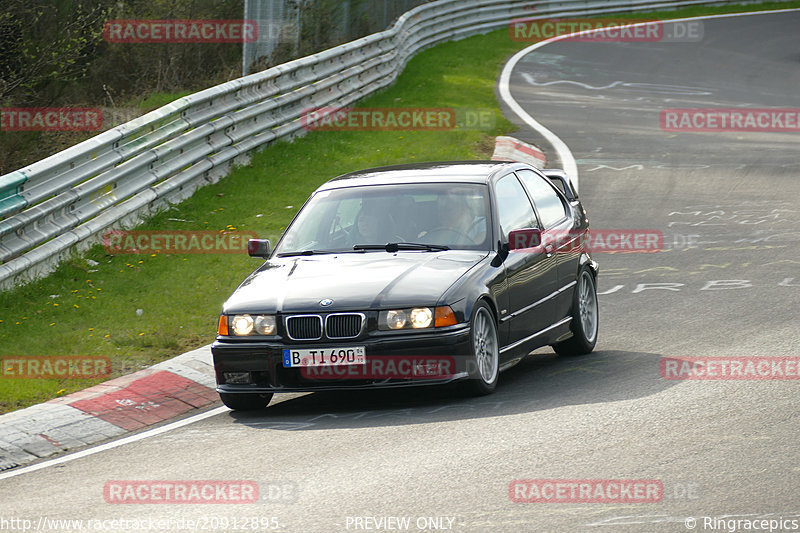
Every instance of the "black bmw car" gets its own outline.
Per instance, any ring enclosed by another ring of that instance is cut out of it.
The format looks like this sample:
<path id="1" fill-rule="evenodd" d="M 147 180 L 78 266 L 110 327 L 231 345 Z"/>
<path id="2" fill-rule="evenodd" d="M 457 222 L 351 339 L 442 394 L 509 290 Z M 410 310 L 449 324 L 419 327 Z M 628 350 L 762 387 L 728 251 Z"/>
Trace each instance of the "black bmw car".
<path id="1" fill-rule="evenodd" d="M 250 240 L 249 255 L 266 259 L 225 302 L 212 350 L 220 398 L 230 409 L 264 409 L 274 393 L 441 384 L 459 380 L 477 395 L 494 391 L 500 372 L 514 365 L 536 348 L 549 345 L 562 355 L 582 355 L 594 349 L 598 333 L 598 308 L 595 283 L 599 266 L 579 243 L 588 230 L 588 219 L 568 178 L 561 170 L 541 171 L 522 163 L 492 162 L 431 163 L 374 168 L 331 179 L 312 194 L 272 250 L 267 240 Z"/>

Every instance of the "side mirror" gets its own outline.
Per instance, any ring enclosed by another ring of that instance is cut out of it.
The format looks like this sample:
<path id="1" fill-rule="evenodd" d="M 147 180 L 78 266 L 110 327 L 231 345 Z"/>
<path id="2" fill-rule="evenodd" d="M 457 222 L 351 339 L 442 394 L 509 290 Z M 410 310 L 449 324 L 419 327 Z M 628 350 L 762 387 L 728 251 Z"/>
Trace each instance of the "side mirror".
<path id="1" fill-rule="evenodd" d="M 539 247 L 542 243 L 542 233 L 541 229 L 535 228 L 527 228 L 525 229 L 512 230 L 509 234 L 508 245 L 509 250 L 520 250 Z"/>
<path id="2" fill-rule="evenodd" d="M 269 240 L 265 239 L 249 239 L 248 244 L 248 252 L 249 256 L 253 257 L 257 257 L 266 259 L 269 258 L 271 245 Z"/>

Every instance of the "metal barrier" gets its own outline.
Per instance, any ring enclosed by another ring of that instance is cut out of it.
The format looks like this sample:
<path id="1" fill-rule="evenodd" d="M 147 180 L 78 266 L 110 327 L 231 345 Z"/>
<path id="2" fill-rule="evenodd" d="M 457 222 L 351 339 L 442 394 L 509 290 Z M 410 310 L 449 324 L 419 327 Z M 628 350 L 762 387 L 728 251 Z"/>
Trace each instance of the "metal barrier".
<path id="1" fill-rule="evenodd" d="M 401 16 L 390 29 L 296 60 L 192 94 L 20 170 L 0 177 L 0 291 L 50 272 L 74 250 L 81 251 L 99 241 L 108 229 L 130 228 L 146 216 L 191 196 L 198 187 L 216 182 L 238 164 L 248 163 L 250 153 L 277 140 L 303 134 L 301 117 L 307 108 L 346 106 L 392 83 L 415 53 L 443 41 L 458 39 L 503 27 L 515 18 L 548 18 L 679 7 L 696 4 L 726 4 L 733 0 L 716 1 L 698 0 L 655 1 L 651 0 L 441 0 L 416 7 Z"/>

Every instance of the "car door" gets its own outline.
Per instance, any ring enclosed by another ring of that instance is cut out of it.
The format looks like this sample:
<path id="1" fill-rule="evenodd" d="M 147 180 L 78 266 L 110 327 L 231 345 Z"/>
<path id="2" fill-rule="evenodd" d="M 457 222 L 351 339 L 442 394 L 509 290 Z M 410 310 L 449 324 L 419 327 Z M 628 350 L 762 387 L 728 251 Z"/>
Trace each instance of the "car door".
<path id="1" fill-rule="evenodd" d="M 574 224 L 570 208 L 549 180 L 532 170 L 523 169 L 516 172 L 525 186 L 533 202 L 536 213 L 543 227 L 542 242 L 552 241 L 552 258 L 557 265 L 558 274 L 555 288 L 558 292 L 553 301 L 553 322 L 568 315 L 571 310 L 573 290 L 569 290 L 575 282 L 580 255 L 580 236 L 574 231 Z"/>
<path id="2" fill-rule="evenodd" d="M 506 296 L 507 308 L 500 310 L 501 328 L 506 334 L 505 342 L 500 342 L 508 349 L 526 340 L 552 323 L 553 306 L 552 295 L 557 284 L 557 265 L 553 256 L 545 253 L 543 247 L 534 247 L 523 250 L 510 250 L 504 261 L 506 277 Z M 517 177 L 513 174 L 508 174 L 495 181 L 495 197 L 497 214 L 502 242 L 507 245 L 509 232 L 529 228 L 538 228 L 539 224 L 529 198 Z"/>

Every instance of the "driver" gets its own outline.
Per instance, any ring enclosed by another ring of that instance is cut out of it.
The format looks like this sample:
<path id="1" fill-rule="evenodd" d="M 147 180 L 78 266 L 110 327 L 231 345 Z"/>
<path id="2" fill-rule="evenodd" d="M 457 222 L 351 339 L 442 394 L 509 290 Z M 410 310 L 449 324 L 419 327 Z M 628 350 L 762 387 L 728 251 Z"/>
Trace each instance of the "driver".
<path id="1" fill-rule="evenodd" d="M 486 223 L 484 217 L 476 217 L 465 195 L 454 190 L 440 195 L 437 199 L 437 211 L 439 215 L 440 226 L 451 230 L 450 238 L 455 238 L 459 244 L 477 244 L 483 242 L 486 234 Z M 464 237 L 469 238 L 467 242 Z"/>

